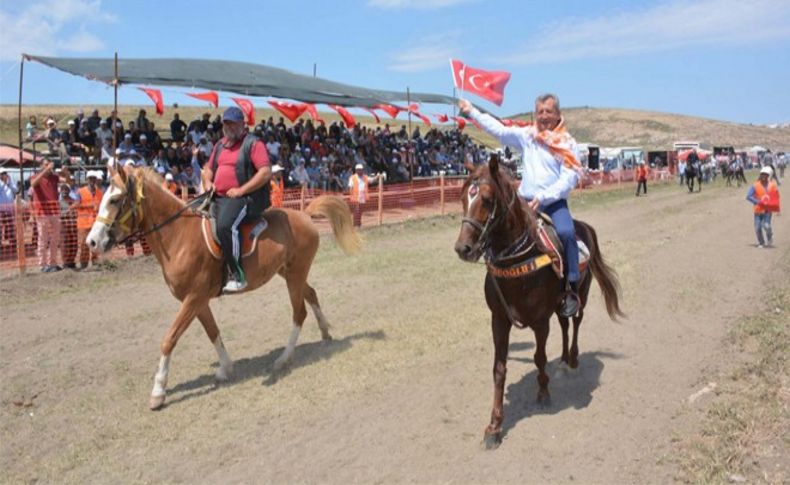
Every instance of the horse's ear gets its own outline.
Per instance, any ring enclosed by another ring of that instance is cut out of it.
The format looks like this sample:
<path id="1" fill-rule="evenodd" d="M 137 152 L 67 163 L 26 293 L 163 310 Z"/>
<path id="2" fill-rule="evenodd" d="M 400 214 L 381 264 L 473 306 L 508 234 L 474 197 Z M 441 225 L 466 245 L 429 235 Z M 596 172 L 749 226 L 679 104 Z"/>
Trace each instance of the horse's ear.
<path id="1" fill-rule="evenodd" d="M 492 177 L 495 178 L 498 176 L 499 166 L 499 158 L 496 154 L 492 154 L 490 158 L 488 166 L 489 166 L 489 171 Z"/>
<path id="2" fill-rule="evenodd" d="M 469 173 L 471 175 L 475 173 L 476 169 L 474 165 L 468 160 L 466 160 L 464 164 L 464 166 Z"/>

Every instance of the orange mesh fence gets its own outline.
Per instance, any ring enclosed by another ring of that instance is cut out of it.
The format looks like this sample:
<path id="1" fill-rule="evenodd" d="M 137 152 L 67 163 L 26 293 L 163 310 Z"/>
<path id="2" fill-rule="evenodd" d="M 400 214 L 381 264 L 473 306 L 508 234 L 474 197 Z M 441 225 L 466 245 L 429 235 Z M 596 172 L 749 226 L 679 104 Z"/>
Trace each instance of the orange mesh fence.
<path id="1" fill-rule="evenodd" d="M 57 202 L 42 206 L 34 202 L 23 202 L 19 204 L 0 205 L 0 270 L 11 270 L 26 267 L 43 270 L 51 266 L 62 268 L 83 268 L 109 260 L 150 253 L 145 241 L 135 242 L 133 246 L 117 247 L 108 253 L 97 256 L 90 253 L 84 241 L 90 229 L 85 220 L 79 222 L 77 206 L 70 208 Z M 461 211 L 460 196 L 464 177 L 442 177 L 415 180 L 411 183 L 380 185 L 376 182 L 370 185 L 367 203 L 353 204 L 348 195 L 308 188 L 286 189 L 283 194 L 283 207 L 301 211 L 316 197 L 326 194 L 343 196 L 363 227 L 449 213 L 457 213 Z M 578 186 L 583 190 L 611 187 L 624 183 L 635 184 L 635 175 L 633 170 L 586 174 Z M 649 173 L 649 181 L 672 181 L 672 175 L 666 170 L 654 170 Z M 328 222 L 318 220 L 317 224 L 322 232 L 330 232 Z"/>

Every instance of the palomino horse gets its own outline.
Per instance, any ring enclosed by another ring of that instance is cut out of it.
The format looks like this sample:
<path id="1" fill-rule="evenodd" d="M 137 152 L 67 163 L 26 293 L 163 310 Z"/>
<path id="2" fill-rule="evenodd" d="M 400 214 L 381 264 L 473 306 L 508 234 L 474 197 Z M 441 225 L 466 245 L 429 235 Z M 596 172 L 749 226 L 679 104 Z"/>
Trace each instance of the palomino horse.
<path id="1" fill-rule="evenodd" d="M 536 339 L 535 363 L 538 369 L 538 403 L 546 406 L 549 401 L 546 348 L 550 317 L 557 312 L 562 330 L 563 344 L 561 361 L 572 369 L 578 366 L 578 334 L 593 275 L 602 289 L 608 315 L 613 319 L 622 314 L 619 305 L 619 285 L 616 274 L 604 261 L 599 248 L 595 231 L 586 223 L 575 221 L 576 232 L 590 251 L 589 270 L 584 270 L 579 286 L 580 310 L 573 320 L 573 343 L 568 347 L 568 319 L 560 316 L 559 305 L 564 293 L 562 280 L 553 270 L 539 237 L 536 215 L 517 194 L 512 179 L 499 168 L 498 159 L 494 154 L 487 165 L 476 167 L 469 166 L 470 175 L 463 186 L 461 196 L 464 212 L 464 217 L 455 250 L 461 259 L 475 263 L 484 253 L 488 269 L 484 285 L 486 301 L 492 315 L 491 321 L 495 351 L 493 371 L 494 383 L 494 403 L 490 422 L 485 431 L 484 440 L 487 449 L 496 448 L 501 442 L 504 416 L 503 401 L 510 331 L 512 326 L 532 328 Z"/>
<path id="2" fill-rule="evenodd" d="M 162 187 L 161 178 L 149 169 L 111 169 L 111 185 L 102 199 L 97 219 L 87 239 L 88 245 L 95 251 L 106 252 L 117 242 L 136 234 L 145 234 L 153 253 L 162 267 L 164 278 L 171 292 L 181 303 L 181 307 L 161 343 L 161 357 L 149 404 L 151 409 L 160 409 L 164 404 L 171 355 L 180 337 L 197 316 L 218 354 L 219 366 L 215 376 L 220 381 L 227 380 L 232 372 L 233 364 L 223 344 L 217 324 L 209 306 L 210 299 L 219 295 L 223 279 L 224 264 L 208 250 L 201 228 L 203 218 L 180 216 L 187 208 L 184 203 Z M 257 249 L 242 261 L 248 280 L 247 292 L 256 289 L 278 274 L 285 278 L 293 310 L 293 328 L 284 351 L 275 362 L 275 369 L 282 367 L 291 359 L 306 314 L 305 301 L 310 305 L 318 321 L 323 340 L 331 340 L 328 323 L 321 310 L 315 291 L 307 282 L 308 273 L 319 246 L 319 235 L 310 215 L 321 215 L 328 218 L 340 247 L 348 253 L 360 249 L 360 240 L 353 228 L 349 209 L 342 199 L 330 196 L 316 198 L 303 212 L 286 209 L 270 209 L 263 214 L 268 224 L 257 243 Z"/>

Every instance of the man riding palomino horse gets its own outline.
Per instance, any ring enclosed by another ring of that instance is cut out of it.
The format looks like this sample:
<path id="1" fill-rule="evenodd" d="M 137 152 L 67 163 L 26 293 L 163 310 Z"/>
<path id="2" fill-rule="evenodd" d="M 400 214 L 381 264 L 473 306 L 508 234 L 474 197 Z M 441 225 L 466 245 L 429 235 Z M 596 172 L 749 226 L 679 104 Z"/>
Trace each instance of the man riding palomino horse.
<path id="1" fill-rule="evenodd" d="M 578 283 L 580 278 L 578 247 L 573 221 L 567 203 L 568 196 L 577 183 L 581 166 L 576 155 L 576 142 L 566 130 L 560 110 L 560 103 L 557 95 L 545 94 L 538 97 L 535 102 L 535 126 L 519 127 L 506 127 L 497 119 L 474 108 L 468 100 L 461 99 L 458 104 L 461 112 L 478 122 L 486 132 L 497 138 L 504 145 L 521 150 L 523 163 L 523 175 L 518 192 L 519 196 L 527 200 L 531 209 L 542 211 L 551 218 L 563 246 L 565 263 L 563 267 L 567 290 L 560 312 L 563 317 L 575 316 L 579 310 Z"/>
<path id="2" fill-rule="evenodd" d="M 241 263 L 241 247 L 239 233 L 239 227 L 242 223 L 257 220 L 270 203 L 270 181 L 272 173 L 267 151 L 262 141 L 247 131 L 243 112 L 238 107 L 230 107 L 223 113 L 223 130 L 224 136 L 215 146 L 203 170 L 203 187 L 206 192 L 215 191 L 214 209 L 216 214 L 217 234 L 229 276 L 223 292 L 230 293 L 243 291 L 248 285 Z"/>

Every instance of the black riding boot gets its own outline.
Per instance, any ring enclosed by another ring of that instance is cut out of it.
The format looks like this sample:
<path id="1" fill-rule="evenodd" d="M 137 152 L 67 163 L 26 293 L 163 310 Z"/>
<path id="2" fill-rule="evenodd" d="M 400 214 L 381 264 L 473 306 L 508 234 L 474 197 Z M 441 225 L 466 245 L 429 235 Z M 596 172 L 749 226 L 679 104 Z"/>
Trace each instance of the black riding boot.
<path id="1" fill-rule="evenodd" d="M 575 316 L 578 312 L 580 305 L 578 294 L 578 282 L 569 282 L 570 290 L 566 292 L 560 313 L 563 317 L 570 318 Z"/>

